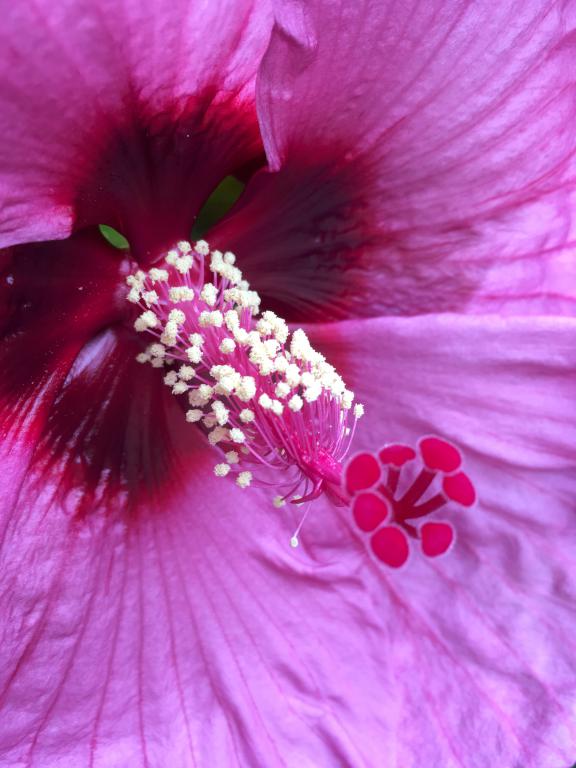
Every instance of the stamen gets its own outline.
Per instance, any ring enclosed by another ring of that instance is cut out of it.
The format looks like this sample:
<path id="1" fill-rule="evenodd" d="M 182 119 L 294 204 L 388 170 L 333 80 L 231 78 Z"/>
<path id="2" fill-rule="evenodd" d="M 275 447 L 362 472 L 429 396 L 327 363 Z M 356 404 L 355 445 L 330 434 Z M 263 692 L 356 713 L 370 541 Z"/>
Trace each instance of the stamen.
<path id="1" fill-rule="evenodd" d="M 437 557 L 446 554 L 455 544 L 455 531 L 451 523 L 444 521 L 425 522 L 417 527 L 411 522 L 432 514 L 451 502 L 469 509 L 476 501 L 476 492 L 468 476 L 461 470 L 462 458 L 457 448 L 440 437 L 426 437 L 419 441 L 417 452 L 409 446 L 397 444 L 385 446 L 377 454 L 367 453 L 356 454 L 348 463 L 344 472 L 346 490 L 350 494 L 353 517 L 358 528 L 364 533 L 370 534 L 370 546 L 377 559 L 393 568 L 401 568 L 408 560 L 411 549 L 410 540 L 419 542 L 422 553 L 428 557 Z M 411 471 L 410 482 L 406 483 L 406 475 Z"/>
<path id="2" fill-rule="evenodd" d="M 301 328 L 290 334 L 287 323 L 270 310 L 260 314 L 260 298 L 243 278 L 234 254 L 211 251 L 205 240 L 192 244 L 182 241 L 165 256 L 165 265 L 128 276 L 128 300 L 141 310 L 133 325 L 138 332 L 146 333 L 151 342 L 137 357 L 140 362 L 164 369 L 164 382 L 182 402 L 185 420 L 205 432 L 210 444 L 221 453 L 222 460 L 214 465 L 214 475 L 233 478 L 240 489 L 254 485 L 275 488 L 280 492 L 273 504 L 280 507 L 288 496 L 310 502 L 326 491 L 336 503 L 345 503 L 346 494 L 341 487 L 342 463 L 350 447 L 357 421 L 364 412 L 333 367 L 312 346 Z M 309 510 L 309 505 L 291 541 L 297 541 L 299 532 Z"/>

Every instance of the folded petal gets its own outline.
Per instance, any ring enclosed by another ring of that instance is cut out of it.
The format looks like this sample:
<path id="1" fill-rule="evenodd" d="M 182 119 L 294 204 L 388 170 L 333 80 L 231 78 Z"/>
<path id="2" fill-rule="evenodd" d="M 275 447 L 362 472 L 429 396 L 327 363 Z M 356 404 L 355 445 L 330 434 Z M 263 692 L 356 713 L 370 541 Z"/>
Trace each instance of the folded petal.
<path id="1" fill-rule="evenodd" d="M 221 233 L 251 270 L 269 304 L 277 287 L 276 304 L 297 319 L 444 311 L 575 314 L 576 262 L 573 257 L 574 227 L 575 132 L 574 8 L 571 3 L 510 0 L 503 2 L 406 2 L 371 0 L 356 5 L 342 0 L 279 0 L 276 4 L 276 25 L 259 80 L 259 113 L 266 150 L 273 172 L 256 180 L 245 196 L 243 207 Z"/>
<path id="2" fill-rule="evenodd" d="M 445 435 L 463 448 L 480 497 L 479 506 L 452 519 L 459 535 L 454 551 L 441 560 L 417 558 L 393 574 L 374 564 L 347 511 L 342 513 L 323 501 L 315 505 L 294 551 L 288 541 L 300 514 L 289 505 L 276 511 L 263 491 L 241 491 L 212 475 L 213 457 L 204 447 L 190 448 L 177 431 L 174 442 L 185 487 L 160 504 L 141 499 L 135 516 L 119 507 L 72 524 L 65 511 L 31 495 L 29 481 L 4 495 L 0 609 L 5 659 L 0 697 L 0 753 L 4 762 L 48 766 L 195 766 L 372 765 L 377 754 L 400 766 L 522 765 L 531 768 L 566 766 L 573 757 L 574 656 L 573 639 L 574 588 L 572 578 L 574 471 L 574 323 L 566 320 L 499 320 L 440 318 L 386 319 L 319 328 L 317 339 L 331 357 L 344 361 L 371 416 L 359 433 L 359 446 L 394 440 L 409 441 L 431 431 Z"/>
<path id="3" fill-rule="evenodd" d="M 223 177 L 259 159 L 261 148 L 254 106 L 254 77 L 269 36 L 270 21 L 267 0 L 245 0 L 204 4 L 180 0 L 171 3 L 97 0 L 69 0 L 56 4 L 43 0 L 37 3 L 12 4 L 7 8 L 0 35 L 0 123 L 3 139 L 0 151 L 0 245 L 66 237 L 74 226 L 104 223 L 118 228 L 143 255 L 178 237 L 187 236 L 199 207 Z"/>

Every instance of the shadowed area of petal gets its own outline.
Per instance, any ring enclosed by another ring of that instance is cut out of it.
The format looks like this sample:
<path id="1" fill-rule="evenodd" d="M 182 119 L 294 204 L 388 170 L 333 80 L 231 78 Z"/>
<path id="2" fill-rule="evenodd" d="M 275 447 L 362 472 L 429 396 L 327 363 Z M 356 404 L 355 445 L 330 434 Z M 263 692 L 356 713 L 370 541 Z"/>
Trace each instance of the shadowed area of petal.
<path id="1" fill-rule="evenodd" d="M 515 765 L 537 768 L 568 764 L 573 755 L 574 657 L 571 505 L 574 495 L 573 323 L 568 321 L 503 321 L 441 317 L 409 320 L 386 319 L 319 328 L 316 339 L 335 362 L 347 360 L 347 372 L 372 416 L 357 436 L 367 449 L 389 437 L 412 445 L 420 434 L 443 434 L 462 449 L 483 501 L 475 511 L 453 517 L 459 543 L 452 554 L 437 561 L 414 557 L 399 573 L 384 572 L 371 561 L 350 517 L 322 501 L 314 505 L 296 551 L 288 545 L 299 511 L 287 506 L 278 511 L 259 489 L 247 496 L 212 475 L 214 457 L 203 447 L 192 451 L 176 431 L 174 445 L 185 489 L 160 505 L 140 503 L 140 514 L 127 525 L 121 509 L 74 523 L 55 506 L 46 516 L 46 496 L 31 498 L 28 480 L 18 489 L 18 470 L 12 465 L 4 498 L 0 605 L 5 665 L 0 690 L 0 753 L 4 762 L 46 767 L 203 766 L 372 765 L 375 752 L 389 754 L 405 768 Z M 539 413 L 538 434 L 530 434 L 530 408 Z M 375 378 L 373 349 L 381 350 L 383 365 Z M 497 414 L 502 428 L 493 431 L 489 415 Z M 530 371 L 532 388 L 519 377 Z"/>
<path id="2" fill-rule="evenodd" d="M 454 527 L 457 540 L 452 552 L 437 561 L 414 557 L 397 581 L 387 579 L 385 591 L 394 606 L 394 627 L 398 634 L 385 656 L 396 675 L 396 691 L 403 708 L 398 764 L 448 766 L 502 764 L 552 767 L 571 764 L 575 734 L 572 714 L 576 700 L 573 624 L 576 594 L 572 563 L 576 539 L 573 502 L 576 497 L 576 372 L 575 321 L 564 318 L 531 318 L 459 317 L 447 315 L 408 319 L 384 318 L 308 329 L 312 341 L 336 365 L 365 403 L 367 417 L 355 440 L 358 449 L 375 450 L 385 442 L 415 443 L 420 435 L 440 434 L 461 450 L 479 498 L 474 509 L 452 508 L 441 516 Z M 455 492 L 466 489 L 457 474 Z M 359 534 L 366 547 L 370 537 Z"/>
<path id="3" fill-rule="evenodd" d="M 262 153 L 254 105 L 254 77 L 269 36 L 270 21 L 267 1 L 253 0 L 201 4 L 178 0 L 167 6 L 162 2 L 68 0 L 55 4 L 43 0 L 33 4 L 15 4 L 8 7 L 0 35 L 0 55 L 4 74 L 0 78 L 0 122 L 3 138 L 0 154 L 0 193 L 2 204 L 0 245 L 66 237 L 75 225 L 107 223 L 124 233 L 140 257 L 152 258 L 175 238 L 187 236 L 198 209 L 222 178 L 258 161 Z"/>
<path id="4" fill-rule="evenodd" d="M 98 233 L 85 232 L 65 241 L 17 247 L 0 255 L 0 326 L 2 378 L 0 384 L 0 428 L 5 449 L 21 441 L 31 446 L 32 473 L 28 482 L 35 482 L 39 493 L 46 493 L 49 487 L 55 495 L 53 501 L 71 516 L 81 516 L 106 507 L 111 500 L 121 496 L 129 507 L 142 496 L 170 481 L 170 439 L 166 414 L 177 404 L 168 396 L 157 371 L 145 370 L 134 359 L 141 346 L 125 326 L 127 310 L 123 277 L 127 269 L 123 254 L 105 243 Z"/>
<path id="5" fill-rule="evenodd" d="M 510 0 L 495 5 L 489 0 L 444 2 L 365 0 L 361 3 L 287 0 L 276 3 L 276 24 L 259 80 L 259 113 L 264 141 L 272 172 L 253 181 L 238 211 L 223 226 L 222 235 L 242 259 L 248 273 L 267 297 L 271 280 L 282 286 L 277 299 L 290 319 L 305 320 L 364 315 L 457 311 L 480 313 L 498 311 L 513 314 L 576 313 L 576 263 L 573 257 L 576 160 L 574 88 L 574 5 L 569 3 Z M 259 241 L 249 243 L 248 229 L 255 225 Z"/>

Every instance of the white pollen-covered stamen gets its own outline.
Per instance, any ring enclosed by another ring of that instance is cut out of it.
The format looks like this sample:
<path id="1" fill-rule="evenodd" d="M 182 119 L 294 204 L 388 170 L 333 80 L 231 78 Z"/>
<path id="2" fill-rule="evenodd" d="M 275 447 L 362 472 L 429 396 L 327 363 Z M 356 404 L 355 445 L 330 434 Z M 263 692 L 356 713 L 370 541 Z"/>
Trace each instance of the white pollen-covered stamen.
<path id="1" fill-rule="evenodd" d="M 167 270 L 158 268 L 151 268 L 148 274 L 153 285 L 157 282 L 167 282 L 169 278 L 169 274 Z"/>
<path id="2" fill-rule="evenodd" d="M 192 248 L 190 242 L 186 241 L 180 241 L 176 244 L 181 253 L 185 254 L 189 254 L 191 252 Z"/>
<path id="3" fill-rule="evenodd" d="M 199 318 L 199 323 L 201 327 L 221 327 L 223 324 L 223 314 L 218 310 L 213 311 L 204 311 L 200 313 Z"/>
<path id="4" fill-rule="evenodd" d="M 128 301 L 135 304 L 139 303 L 141 299 L 141 295 L 140 291 L 137 287 L 133 287 L 129 292 L 126 297 Z"/>
<path id="5" fill-rule="evenodd" d="M 186 365 L 182 365 L 179 369 L 178 374 L 180 378 L 184 381 L 188 382 L 195 378 L 196 373 L 195 369 L 190 366 Z"/>
<path id="6" fill-rule="evenodd" d="M 212 283 L 206 283 L 203 287 L 200 296 L 203 301 L 210 307 L 214 307 L 217 301 L 218 293 L 216 286 Z"/>
<path id="7" fill-rule="evenodd" d="M 148 307 L 159 302 L 159 298 L 157 293 L 155 290 L 151 290 L 146 292 L 142 294 L 142 298 Z"/>
<path id="8" fill-rule="evenodd" d="M 244 471 L 239 473 L 236 480 L 236 484 L 241 488 L 246 488 L 250 486 L 253 477 L 252 472 L 248 471 Z"/>
<path id="9" fill-rule="evenodd" d="M 291 397 L 288 403 L 288 407 L 294 412 L 298 412 L 302 410 L 304 404 L 302 398 L 296 394 Z"/>
<path id="10" fill-rule="evenodd" d="M 189 341 L 191 345 L 201 347 L 204 343 L 204 338 L 201 334 L 196 332 L 189 335 Z"/>
<path id="11" fill-rule="evenodd" d="M 243 409 L 239 415 L 240 421 L 244 423 L 249 423 L 254 422 L 255 418 L 255 413 L 250 409 Z"/>
<path id="12" fill-rule="evenodd" d="M 246 442 L 246 437 L 244 433 L 241 429 L 237 428 L 232 428 L 229 433 L 229 436 L 232 441 L 239 444 Z"/>
<path id="13" fill-rule="evenodd" d="M 268 394 L 264 393 L 258 398 L 259 405 L 265 410 L 272 410 L 272 400 Z"/>
<path id="14" fill-rule="evenodd" d="M 178 376 L 176 372 L 174 371 L 169 371 L 164 377 L 164 383 L 169 386 L 174 386 L 178 380 Z"/>
<path id="15" fill-rule="evenodd" d="M 364 414 L 364 408 L 362 404 L 356 404 L 354 407 L 353 412 L 354 416 L 356 419 L 360 419 Z"/>
<path id="16" fill-rule="evenodd" d="M 203 355 L 201 348 L 197 346 L 191 346 L 193 347 L 188 347 L 185 351 L 189 361 L 194 364 L 198 364 L 201 362 Z"/>
<path id="17" fill-rule="evenodd" d="M 159 322 L 158 318 L 155 313 L 151 310 L 147 310 L 140 315 L 137 319 L 134 324 L 135 330 L 141 332 L 158 326 Z"/>
<path id="18" fill-rule="evenodd" d="M 154 340 L 136 359 L 162 369 L 165 382 L 176 396 L 186 398 L 186 422 L 199 425 L 213 447 L 219 444 L 226 457 L 213 471 L 218 477 L 233 474 L 240 488 L 251 484 L 255 468 L 277 471 L 281 487 L 292 490 L 277 497 L 279 506 L 298 489 L 308 498 L 315 498 L 325 487 L 333 484 L 356 429 L 351 417 L 359 418 L 363 410 L 359 405 L 352 411 L 354 397 L 334 368 L 313 347 L 301 328 L 291 333 L 286 322 L 271 311 L 260 312 L 260 296 L 249 287 L 230 252 L 211 251 L 203 240 L 192 246 L 184 240 L 165 257 L 167 267 L 129 276 L 130 296 L 141 312 L 133 326 Z M 269 485 L 269 479 L 255 475 L 255 483 Z"/>
<path id="19" fill-rule="evenodd" d="M 282 399 L 288 396 L 291 391 L 291 387 L 285 382 L 279 382 L 276 386 L 274 390 L 276 397 Z"/>
<path id="20" fill-rule="evenodd" d="M 195 243 L 194 249 L 198 254 L 202 256 L 206 256 L 209 254 L 210 250 L 209 246 L 207 242 L 203 240 L 200 240 Z"/>

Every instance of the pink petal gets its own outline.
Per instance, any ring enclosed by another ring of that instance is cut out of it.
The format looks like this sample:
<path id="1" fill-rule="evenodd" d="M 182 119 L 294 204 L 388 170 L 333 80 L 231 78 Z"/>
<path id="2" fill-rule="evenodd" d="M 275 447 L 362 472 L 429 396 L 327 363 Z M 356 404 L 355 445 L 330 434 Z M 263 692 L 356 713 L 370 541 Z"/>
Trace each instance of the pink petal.
<path id="1" fill-rule="evenodd" d="M 443 522 L 427 522 L 422 525 L 420 529 L 420 534 L 422 542 L 422 550 L 425 555 L 429 557 L 436 557 L 446 553 L 454 541 L 454 529 L 449 523 Z"/>
<path id="2" fill-rule="evenodd" d="M 276 5 L 276 25 L 259 81 L 259 111 L 266 150 L 274 172 L 255 180 L 246 194 L 242 209 L 224 224 L 218 237 L 232 244 L 267 301 L 299 321 L 377 314 L 413 314 L 439 311 L 572 314 L 576 312 L 576 261 L 573 257 L 576 105 L 573 96 L 576 74 L 573 62 L 575 11 L 571 4 L 533 0 L 506 0 L 497 4 L 464 0 L 398 3 L 391 0 L 368 0 L 360 9 L 347 0 L 280 0 Z"/>
<path id="3" fill-rule="evenodd" d="M 410 553 L 408 541 L 405 533 L 400 529 L 394 526 L 385 526 L 377 531 L 370 539 L 370 545 L 376 557 L 386 565 L 396 569 L 401 567 L 406 564 Z"/>
<path id="4" fill-rule="evenodd" d="M 373 531 L 379 525 L 389 516 L 389 508 L 387 503 L 382 497 L 375 493 L 365 492 L 359 494 L 354 498 L 352 507 L 354 518 L 358 527 L 365 532 Z"/>
<path id="5" fill-rule="evenodd" d="M 157 248 L 188 234 L 197 210 L 221 179 L 258 160 L 262 152 L 254 107 L 254 78 L 270 32 L 270 15 L 267 0 L 221 0 L 207 5 L 178 0 L 168 4 L 155 0 L 143 4 L 134 0 L 64 0 L 58 3 L 42 0 L 33 4 L 17 3 L 6 7 L 0 34 L 0 127 L 3 138 L 0 150 L 0 245 L 66 237 L 74 226 L 107 223 L 122 231 L 142 257 L 155 256 Z"/>
<path id="6" fill-rule="evenodd" d="M 467 766 L 471 754 L 479 765 L 563 766 L 573 762 L 576 733 L 572 711 L 576 697 L 576 647 L 574 642 L 576 526 L 574 516 L 576 489 L 576 321 L 564 318 L 500 318 L 438 315 L 419 318 L 392 318 L 308 327 L 312 342 L 338 367 L 366 407 L 366 417 L 358 426 L 355 445 L 369 451 L 390 440 L 414 446 L 421 435 L 443 435 L 463 452 L 465 469 L 477 489 L 477 508 L 472 515 L 454 504 L 441 512 L 454 528 L 458 539 L 452 551 L 440 560 L 422 558 L 415 552 L 408 566 L 392 582 L 383 575 L 382 589 L 391 603 L 394 620 L 387 623 L 387 667 L 397 673 L 391 694 L 401 701 L 403 733 L 393 741 L 397 765 Z M 358 538 L 371 558 L 364 536 Z M 421 714 L 422 700 L 426 700 L 426 716 Z"/>

